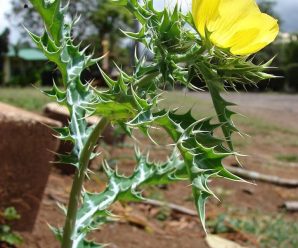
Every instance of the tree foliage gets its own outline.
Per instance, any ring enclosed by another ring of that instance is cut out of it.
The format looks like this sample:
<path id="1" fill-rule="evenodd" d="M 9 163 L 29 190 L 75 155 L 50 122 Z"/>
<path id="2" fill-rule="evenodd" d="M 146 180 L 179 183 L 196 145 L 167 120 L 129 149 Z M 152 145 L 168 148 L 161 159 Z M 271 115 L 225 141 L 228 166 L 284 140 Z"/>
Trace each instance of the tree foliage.
<path id="1" fill-rule="evenodd" d="M 123 34 L 119 29 L 128 30 L 133 28 L 133 20 L 130 12 L 123 8 L 117 8 L 108 0 L 88 0 L 87 5 L 85 0 L 73 0 L 68 3 L 67 18 L 73 20 L 80 16 L 80 19 L 72 31 L 72 35 L 76 37 L 80 37 L 80 41 L 84 44 L 92 44 L 89 51 L 94 51 L 97 56 L 103 53 L 102 43 L 103 39 L 108 41 L 109 55 L 111 62 L 116 58 L 120 58 L 122 62 L 129 61 L 128 52 L 127 54 L 123 48 Z M 41 33 L 43 29 L 43 23 L 40 16 L 31 4 L 26 2 L 17 0 L 11 0 L 12 8 L 12 12 L 8 14 L 8 18 L 13 21 L 13 22 L 19 30 L 22 35 L 22 42 L 26 42 L 26 32 L 23 27 L 30 28 L 31 31 L 35 33 Z M 23 6 L 26 3 L 26 8 Z"/>
<path id="2" fill-rule="evenodd" d="M 4 55 L 3 54 L 7 53 L 9 49 L 9 34 L 10 32 L 8 28 L 6 28 L 2 33 L 1 35 L 0 33 L 0 57 Z"/>

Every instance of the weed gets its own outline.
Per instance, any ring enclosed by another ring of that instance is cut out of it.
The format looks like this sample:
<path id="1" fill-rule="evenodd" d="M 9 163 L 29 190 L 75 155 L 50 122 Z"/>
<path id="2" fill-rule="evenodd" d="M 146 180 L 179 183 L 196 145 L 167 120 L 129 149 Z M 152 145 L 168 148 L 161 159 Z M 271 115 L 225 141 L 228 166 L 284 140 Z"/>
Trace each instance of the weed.
<path id="1" fill-rule="evenodd" d="M 253 235 L 256 239 L 259 244 L 259 248 L 294 248 L 298 247 L 298 224 L 294 221 L 285 219 L 283 216 L 266 216 L 262 214 L 258 214 L 253 217 L 239 217 L 235 218 L 233 215 L 227 214 L 221 214 L 214 220 L 208 222 L 208 226 L 212 233 L 218 234 L 223 233 L 231 233 L 239 231 Z"/>
<path id="2" fill-rule="evenodd" d="M 276 159 L 280 161 L 292 163 L 297 163 L 298 161 L 298 155 L 294 154 L 278 154 L 280 155 L 276 155 Z"/>
<path id="3" fill-rule="evenodd" d="M 4 209 L 4 212 L 0 213 L 0 241 L 8 244 L 13 246 L 16 245 L 20 245 L 22 242 L 23 241 L 21 236 L 13 231 L 8 223 L 12 221 L 17 220 L 21 217 L 20 216 L 15 209 L 16 208 L 11 207 Z"/>

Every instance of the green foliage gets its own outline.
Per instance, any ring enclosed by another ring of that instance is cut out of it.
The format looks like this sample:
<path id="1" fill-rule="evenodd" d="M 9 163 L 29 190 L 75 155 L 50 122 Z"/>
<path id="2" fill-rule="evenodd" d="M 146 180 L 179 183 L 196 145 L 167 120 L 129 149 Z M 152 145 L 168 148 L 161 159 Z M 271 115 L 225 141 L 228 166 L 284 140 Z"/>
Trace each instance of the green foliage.
<path id="1" fill-rule="evenodd" d="M 95 54 L 102 55 L 103 53 L 102 43 L 105 39 L 108 43 L 109 56 L 111 67 L 114 60 L 123 62 L 122 65 L 126 67 L 130 65 L 129 51 L 128 53 L 126 45 L 123 41 L 123 35 L 119 29 L 132 29 L 134 26 L 133 16 L 124 8 L 116 8 L 111 0 L 89 0 L 87 5 L 84 0 L 71 0 L 68 5 L 67 14 L 71 19 L 76 19 L 79 13 L 80 17 L 80 21 L 72 32 L 79 37 L 82 44 L 89 44 L 93 45 L 87 50 L 94 50 Z M 43 8 L 43 1 L 32 1 L 32 4 L 28 4 L 28 8 L 24 8 L 23 3 L 18 0 L 12 0 L 11 3 L 12 7 L 12 11 L 8 14 L 8 18 L 19 28 L 19 32 L 24 33 L 23 26 L 30 27 L 30 31 L 38 33 L 44 27 L 39 14 L 36 12 L 34 7 Z M 55 28 L 59 28 L 57 18 L 61 20 L 61 12 L 60 14 L 57 7 L 57 12 L 54 12 L 53 18 L 56 18 L 57 23 Z M 96 67 L 91 68 L 91 74 L 100 77 L 96 73 Z M 51 17 L 46 17 L 47 25 L 51 25 Z M 23 43 L 27 36 L 22 36 L 22 41 Z M 68 1 L 59 1 L 65 3 Z M 26 47 L 30 46 L 30 42 Z M 43 16 L 44 12 L 41 13 Z"/>
<path id="2" fill-rule="evenodd" d="M 5 85 L 5 87 L 29 87 L 33 85 L 37 87 L 37 86 L 44 85 L 44 86 L 50 84 L 45 84 L 50 81 L 52 85 L 53 75 L 53 66 L 49 66 L 49 64 L 44 63 L 39 61 L 39 62 L 36 61 L 29 63 L 19 58 L 16 58 L 10 62 L 15 63 L 15 67 L 14 65 L 11 71 L 12 75 L 9 81 Z M 48 77 L 45 77 L 46 74 L 48 74 Z"/>
<path id="3" fill-rule="evenodd" d="M 277 156 L 276 154 L 276 159 L 280 160 L 281 161 L 292 163 L 298 163 L 298 155 L 292 154 L 278 154 Z"/>
<path id="4" fill-rule="evenodd" d="M 66 22 L 67 7 L 62 7 L 59 0 L 45 1 L 31 0 L 33 4 L 44 20 L 46 28 L 45 32 L 39 36 L 28 31 L 32 39 L 50 61 L 54 62 L 60 71 L 63 79 L 63 86 L 53 85 L 52 89 L 43 92 L 47 95 L 68 108 L 71 118 L 69 125 L 55 130 L 58 138 L 72 142 L 74 147 L 71 153 L 60 155 L 61 162 L 71 164 L 77 168 L 70 197 L 64 229 L 53 229 L 63 248 L 92 247 L 101 247 L 101 245 L 85 240 L 87 234 L 107 222 L 113 216 L 108 211 L 110 206 L 117 201 L 138 201 L 143 199 L 141 192 L 142 186 L 154 184 L 166 184 L 181 180 L 188 180 L 192 187 L 194 201 L 205 229 L 205 205 L 208 198 L 215 195 L 209 187 L 209 180 L 220 177 L 237 181 L 242 180 L 226 170 L 222 164 L 222 160 L 231 155 L 237 155 L 233 150 L 231 135 L 237 130 L 230 117 L 235 113 L 228 109 L 232 104 L 223 99 L 220 92 L 228 85 L 232 86 L 237 83 L 249 84 L 271 76 L 263 72 L 271 63 L 255 66 L 249 58 L 234 57 L 226 51 L 219 50 L 209 45 L 202 44 L 200 37 L 186 26 L 193 27 L 191 17 L 183 15 L 178 6 L 173 10 L 156 11 L 151 0 L 140 3 L 136 0 L 127 0 L 113 1 L 129 10 L 142 26 L 138 33 L 123 31 L 126 36 L 143 44 L 152 58 L 148 60 L 145 53 L 141 58 L 135 57 L 136 64 L 133 73 L 129 74 L 116 65 L 119 72 L 119 78 L 115 80 L 99 69 L 108 87 L 107 89 L 97 89 L 81 82 L 81 73 L 101 60 L 87 54 L 87 50 L 75 44 L 72 29 L 76 21 Z M 86 192 L 83 187 L 84 180 L 88 172 L 89 161 L 99 154 L 93 153 L 99 137 L 108 123 L 117 124 L 132 138 L 136 129 L 142 131 L 150 140 L 150 129 L 157 126 L 165 130 L 172 140 L 173 154 L 168 160 L 160 163 L 151 162 L 136 148 L 136 170 L 128 177 L 120 175 L 105 162 L 103 166 L 108 180 L 105 190 L 101 192 Z M 211 94 L 219 123 L 214 123 L 212 118 L 195 119 L 190 110 L 183 114 L 161 108 L 162 90 L 165 86 L 175 87 L 176 83 L 180 83 L 192 89 L 196 88 L 190 83 L 193 77 L 201 77 Z M 86 122 L 87 116 L 100 116 L 101 120 L 96 125 L 89 127 Z M 223 140 L 215 136 L 215 130 L 221 127 L 225 137 Z"/>
<path id="5" fill-rule="evenodd" d="M 43 108 L 50 100 L 49 98 L 41 94 L 40 93 L 37 89 L 31 88 L 1 88 L 0 91 L 0 101 L 9 104 L 31 111 L 36 112 L 42 112 Z"/>
<path id="6" fill-rule="evenodd" d="M 9 29 L 6 28 L 0 35 L 0 57 L 4 56 L 2 55 L 8 52 L 9 37 L 9 33 L 10 33 Z"/>
<path id="7" fill-rule="evenodd" d="M 286 68 L 287 82 L 288 80 L 289 87 L 297 92 L 298 90 L 298 63 L 292 63 L 294 64 L 289 64 Z"/>
<path id="8" fill-rule="evenodd" d="M 4 220 L 9 221 L 17 220 L 20 219 L 20 215 L 17 212 L 15 208 L 11 207 L 5 209 L 3 214 Z"/>
<path id="9" fill-rule="evenodd" d="M 51 34 L 54 41 L 59 42 L 62 36 L 62 29 L 64 24 L 63 19 L 64 21 L 63 14 L 63 9 L 60 8 L 61 2 L 60 0 L 47 0 L 43 1 L 33 0 L 31 2 L 41 16 L 44 22 L 49 33 Z M 47 14 L 51 12 L 51 15 Z"/>
<path id="10" fill-rule="evenodd" d="M 297 230 L 298 232 L 298 224 L 291 220 L 287 220 L 282 216 L 268 216 L 261 214 L 254 214 L 254 217 L 250 218 L 240 217 L 235 217 L 231 215 L 222 214 L 215 219 L 207 223 L 212 233 L 218 234 L 223 233 L 232 233 L 236 230 L 254 235 L 258 241 L 258 247 L 262 248 L 275 247 L 284 247 L 293 248 L 297 247 L 298 243 Z"/>
<path id="11" fill-rule="evenodd" d="M 4 242 L 10 245 L 18 245 L 22 244 L 23 240 L 21 236 L 18 234 L 13 232 L 8 224 L 12 221 L 17 220 L 21 217 L 20 216 L 15 209 L 16 208 L 10 207 L 8 208 L 6 208 L 3 213 L 0 213 L 0 241 Z"/>
<path id="12" fill-rule="evenodd" d="M 3 55 L 7 53 L 8 52 L 9 36 L 9 29 L 6 28 L 0 35 L 0 80 L 3 81 L 3 66 L 4 64 Z"/>
<path id="13" fill-rule="evenodd" d="M 285 59 L 284 57 L 284 59 L 286 64 L 297 63 L 298 63 L 298 40 L 297 42 L 298 35 L 292 34 L 291 35 L 290 39 L 291 39 L 289 43 L 285 45 L 284 52 Z"/>

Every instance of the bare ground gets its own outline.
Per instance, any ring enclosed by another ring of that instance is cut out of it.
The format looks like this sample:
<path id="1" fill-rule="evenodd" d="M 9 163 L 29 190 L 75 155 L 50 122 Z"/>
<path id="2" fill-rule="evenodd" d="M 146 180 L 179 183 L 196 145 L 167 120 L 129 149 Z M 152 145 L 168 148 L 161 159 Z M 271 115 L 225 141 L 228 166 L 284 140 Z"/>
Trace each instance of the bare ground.
<path id="1" fill-rule="evenodd" d="M 252 136 L 243 141 L 242 138 L 236 138 L 236 148 L 242 152 L 251 155 L 241 160 L 245 168 L 286 178 L 298 178 L 298 166 L 297 162 L 282 161 L 277 159 L 278 154 L 288 155 L 293 154 L 298 154 L 298 95 L 247 94 L 234 94 L 227 95 L 228 99 L 238 104 L 237 110 L 249 117 L 249 121 L 239 119 L 240 128 Z M 104 243 L 110 243 L 111 247 L 128 248 L 178 247 L 189 248 L 205 248 L 204 234 L 197 217 L 192 217 L 173 212 L 167 213 L 165 220 L 161 221 L 157 216 L 161 211 L 157 208 L 141 204 L 116 205 L 115 212 L 126 216 L 122 221 L 109 224 L 95 234 L 96 239 Z M 212 187 L 219 196 L 221 202 L 211 199 L 207 206 L 207 219 L 211 220 L 216 218 L 221 213 L 235 210 L 239 216 L 245 216 L 249 213 L 261 213 L 273 215 L 283 213 L 282 206 L 285 200 L 298 200 L 298 189 L 288 189 L 263 183 L 249 184 L 230 182 L 217 180 L 212 183 Z M 33 234 L 23 233 L 25 240 L 24 248 L 58 248 L 59 244 L 55 240 L 48 228 L 47 223 L 55 225 L 62 225 L 64 218 L 56 206 L 56 202 L 67 203 L 67 197 L 70 190 L 72 177 L 61 175 L 57 169 L 53 168 L 43 199 L 42 204 Z M 194 209 L 191 199 L 191 191 L 189 185 L 183 183 L 179 183 L 160 190 L 157 197 L 189 208 Z M 210 99 L 207 94 L 189 93 L 185 96 L 180 93 L 174 93 L 172 103 L 180 105 L 186 100 L 195 102 L 199 98 L 205 109 L 210 108 Z M 253 237 L 240 231 L 235 232 L 227 237 L 243 244 L 248 242 L 250 247 L 258 247 L 258 237 Z M 131 141 L 128 141 L 128 146 L 108 148 L 109 156 L 132 155 Z M 133 168 L 134 162 L 129 158 L 119 160 L 119 167 L 128 172 Z M 161 159 L 168 153 L 165 149 L 155 149 L 152 158 Z M 103 189 L 104 183 L 96 181 L 87 185 L 91 189 Z M 286 219 L 298 220 L 298 214 L 292 213 L 284 213 Z M 140 135 L 140 143 L 150 144 Z M 236 163 L 232 158 L 225 162 L 231 164 Z"/>

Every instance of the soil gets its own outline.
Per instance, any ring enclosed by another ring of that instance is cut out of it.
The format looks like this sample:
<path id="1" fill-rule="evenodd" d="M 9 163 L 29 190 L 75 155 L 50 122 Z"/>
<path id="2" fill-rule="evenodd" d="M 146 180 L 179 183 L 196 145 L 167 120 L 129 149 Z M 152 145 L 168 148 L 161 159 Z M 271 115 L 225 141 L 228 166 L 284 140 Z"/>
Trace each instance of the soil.
<path id="1" fill-rule="evenodd" d="M 10 245 L 3 242 L 0 242 L 0 248 L 17 248 L 14 246 Z"/>
<path id="2" fill-rule="evenodd" d="M 199 248 L 208 248 L 204 240 L 205 235 L 197 217 L 192 217 L 179 213 L 137 203 L 124 205 L 118 204 L 113 208 L 114 213 L 127 216 L 107 225 L 93 235 L 95 239 L 103 243 L 109 243 L 112 248 L 162 248 L 166 247 Z M 285 201 L 292 200 L 298 200 L 298 189 L 284 188 L 264 183 L 249 184 L 230 182 L 223 180 L 214 180 L 211 187 L 217 194 L 221 201 L 211 199 L 207 205 L 207 219 L 211 220 L 216 218 L 219 214 L 224 213 L 232 209 L 237 209 L 240 216 L 248 213 L 265 213 L 274 216 L 284 212 L 286 218 L 298 221 L 298 213 L 285 213 L 282 206 Z M 57 206 L 57 202 L 66 204 L 72 181 L 72 176 L 60 174 L 58 170 L 53 167 L 44 195 L 34 231 L 30 233 L 22 232 L 25 242 L 21 248 L 59 248 L 59 245 L 46 224 L 63 226 L 64 217 Z M 240 111 L 248 116 L 252 115 L 286 128 L 297 128 L 298 116 L 297 96 L 259 96 L 255 94 L 245 95 L 235 95 L 230 99 L 240 103 Z M 255 132 L 251 144 L 246 147 L 243 152 L 252 155 L 242 160 L 247 169 L 254 170 L 268 174 L 288 178 L 298 178 L 298 164 L 278 161 L 273 157 L 277 152 L 287 154 L 298 154 L 298 146 L 290 146 L 277 142 L 270 141 L 270 137 L 266 137 L 270 145 L 265 145 L 263 132 Z M 147 187 L 146 196 L 162 199 L 195 210 L 194 206 L 191 200 L 191 189 L 187 183 L 178 183 L 161 188 L 159 192 Z M 103 146 L 103 154 L 108 160 L 112 157 L 118 157 L 118 167 L 123 173 L 128 174 L 133 170 L 134 164 L 131 158 L 133 151 L 132 142 L 128 140 L 125 146 L 113 147 Z M 257 238 L 241 232 L 235 232 L 224 236 L 242 245 L 249 239 L 257 242 Z M 104 188 L 103 177 L 100 173 L 92 181 L 87 183 L 87 189 L 91 191 L 95 190 L 99 191 Z M 151 159 L 160 160 L 168 155 L 168 150 L 156 147 L 151 154 Z M 140 135 L 136 135 L 143 147 L 152 145 Z M 230 165 L 236 163 L 232 158 L 225 162 Z M 243 125 L 244 131 L 250 131 L 251 127 Z M 162 134 L 155 134 L 158 139 L 163 140 Z M 208 96 L 201 94 L 201 98 L 208 100 Z M 91 168 L 96 169 L 95 161 Z M 283 133 L 277 133 L 282 137 Z M 163 214 L 164 220 L 160 219 Z"/>

